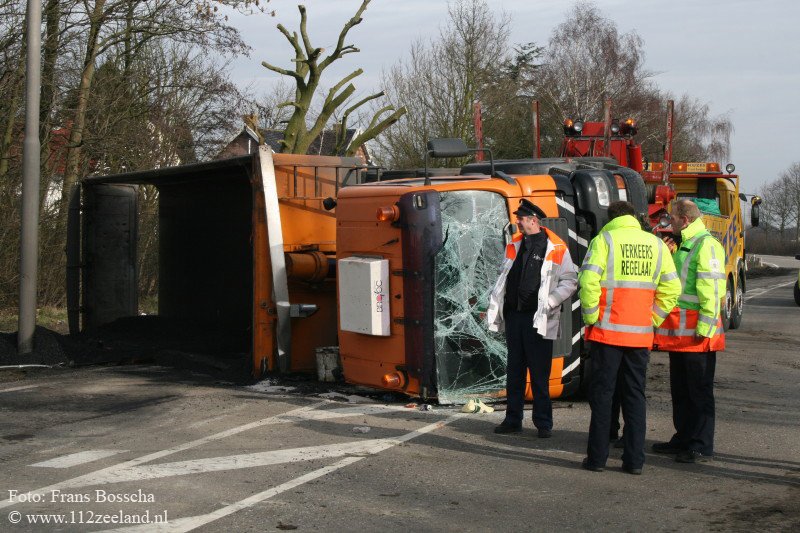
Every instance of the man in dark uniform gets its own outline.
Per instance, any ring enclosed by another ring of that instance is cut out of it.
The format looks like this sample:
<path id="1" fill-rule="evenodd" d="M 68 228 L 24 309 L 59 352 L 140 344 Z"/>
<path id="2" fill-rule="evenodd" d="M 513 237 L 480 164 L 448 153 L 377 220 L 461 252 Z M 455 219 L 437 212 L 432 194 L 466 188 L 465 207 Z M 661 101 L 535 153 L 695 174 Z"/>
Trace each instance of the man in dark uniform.
<path id="1" fill-rule="evenodd" d="M 553 429 L 552 406 L 549 394 L 549 379 L 551 370 L 553 341 L 558 336 L 561 304 L 575 292 L 577 284 L 577 273 L 566 245 L 556 234 L 540 225 L 540 220 L 546 216 L 543 210 L 528 200 L 523 198 L 515 213 L 520 231 L 507 247 L 506 260 L 491 295 L 487 318 L 492 331 L 505 327 L 508 352 L 507 367 L 507 408 L 504 422 L 495 428 L 495 433 L 519 433 L 522 429 L 526 376 L 530 373 L 534 404 L 533 420 L 540 438 L 549 438 Z"/>

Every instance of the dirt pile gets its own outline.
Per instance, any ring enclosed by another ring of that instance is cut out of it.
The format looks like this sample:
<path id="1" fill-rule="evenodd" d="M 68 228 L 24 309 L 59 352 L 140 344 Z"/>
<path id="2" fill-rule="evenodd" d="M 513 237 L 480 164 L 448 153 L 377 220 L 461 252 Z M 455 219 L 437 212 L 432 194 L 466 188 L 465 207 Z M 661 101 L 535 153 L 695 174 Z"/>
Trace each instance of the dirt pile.
<path id="1" fill-rule="evenodd" d="M 33 354 L 22 356 L 17 355 L 17 333 L 0 333 L 0 366 L 35 364 L 79 366 L 102 364 L 154 364 L 191 370 L 211 375 L 216 378 L 239 383 L 251 382 L 249 352 L 245 341 L 246 335 L 206 325 L 191 324 L 148 316 L 119 319 L 94 331 L 77 335 L 62 335 L 42 327 L 36 327 Z"/>
<path id="2" fill-rule="evenodd" d="M 64 336 L 43 327 L 36 327 L 33 340 L 34 348 L 31 354 L 20 356 L 17 352 L 17 333 L 0 333 L 0 366 L 9 365 L 18 365 L 39 364 L 52 366 L 69 364 L 71 359 L 64 345 Z"/>

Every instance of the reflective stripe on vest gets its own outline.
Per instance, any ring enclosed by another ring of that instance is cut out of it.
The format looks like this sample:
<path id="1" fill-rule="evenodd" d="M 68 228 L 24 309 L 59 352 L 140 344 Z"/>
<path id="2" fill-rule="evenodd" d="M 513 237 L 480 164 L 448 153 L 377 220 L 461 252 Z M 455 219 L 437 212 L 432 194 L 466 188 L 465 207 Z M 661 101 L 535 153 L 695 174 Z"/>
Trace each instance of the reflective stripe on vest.
<path id="1" fill-rule="evenodd" d="M 656 241 L 657 256 L 652 276 L 652 281 L 626 280 L 616 280 L 615 267 L 616 260 L 613 240 L 610 233 L 606 231 L 601 234 L 607 245 L 608 253 L 605 271 L 606 279 L 600 281 L 601 291 L 601 300 L 605 305 L 598 322 L 591 327 L 587 335 L 587 339 L 617 345 L 641 347 L 650 347 L 653 336 L 653 327 L 649 325 L 636 325 L 611 323 L 614 306 L 615 294 L 616 289 L 634 289 L 648 292 L 651 299 L 655 295 L 663 259 L 663 246 L 660 241 Z M 604 270 L 594 265 L 586 265 L 583 269 L 592 271 L 602 275 Z M 583 314 L 591 314 L 598 310 L 598 306 L 591 309 L 583 309 Z M 618 336 L 613 333 L 620 333 L 630 335 L 626 338 Z M 605 332 L 614 332 L 606 336 Z"/>
<path id="2" fill-rule="evenodd" d="M 685 292 L 686 290 L 689 271 L 689 268 L 694 258 L 698 253 L 700 246 L 699 246 L 705 238 L 710 237 L 710 234 L 706 233 L 695 237 L 695 238 L 690 241 L 692 247 L 681 266 L 680 279 L 683 291 L 677 300 L 689 303 L 699 304 L 699 297 L 695 294 L 689 294 Z M 712 254 L 714 254 L 714 250 L 712 246 Z"/>
<path id="3" fill-rule="evenodd" d="M 723 327 L 719 315 L 719 303 L 720 297 L 717 284 L 714 283 L 714 297 L 717 319 L 700 314 L 699 310 L 687 309 L 678 306 L 655 332 L 655 343 L 661 350 L 694 352 L 717 351 L 724 349 Z M 692 249 L 687 255 L 681 267 L 680 277 L 683 290 L 686 291 L 690 265 L 699 251 L 700 245 L 705 238 L 711 235 L 707 233 L 696 237 L 692 244 Z M 697 322 L 702 322 L 708 325 L 710 337 L 695 337 Z M 696 279 L 725 279 L 725 273 L 696 273 Z M 679 301 L 699 304 L 699 296 L 685 293 L 680 294 Z M 712 260 L 716 260 L 716 247 L 711 247 Z M 677 311 L 677 324 L 675 314 Z"/>
<path id="4" fill-rule="evenodd" d="M 720 317 L 715 321 L 699 314 L 697 310 L 675 307 L 662 326 L 656 329 L 654 342 L 661 351 L 696 352 L 719 351 L 724 350 L 725 340 L 722 334 L 722 326 Z M 703 337 L 699 338 L 695 336 L 696 322 L 701 321 L 708 323 L 709 319 L 715 323 L 712 337 Z"/>

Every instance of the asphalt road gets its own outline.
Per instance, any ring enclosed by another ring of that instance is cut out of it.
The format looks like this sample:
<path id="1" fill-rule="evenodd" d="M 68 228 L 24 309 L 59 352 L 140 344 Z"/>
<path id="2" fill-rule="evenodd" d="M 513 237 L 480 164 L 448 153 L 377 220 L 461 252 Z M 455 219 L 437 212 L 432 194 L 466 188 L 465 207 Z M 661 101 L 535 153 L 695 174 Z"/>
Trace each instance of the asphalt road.
<path id="1" fill-rule="evenodd" d="M 556 401 L 554 437 L 539 440 L 529 424 L 521 436 L 497 436 L 491 432 L 503 414 L 465 415 L 444 407 L 422 412 L 399 403 L 384 404 L 365 397 L 300 393 L 277 386 L 235 387 L 204 377 L 156 367 L 101 367 L 25 373 L 0 372 L 0 531 L 62 531 L 137 530 L 121 522 L 166 517 L 168 524 L 138 526 L 140 531 L 271 531 L 275 530 L 372 531 L 800 531 L 800 309 L 792 299 L 791 276 L 751 280 L 741 329 L 728 333 L 728 350 L 718 356 L 716 458 L 710 465 L 684 465 L 649 452 L 642 477 L 622 473 L 618 450 L 613 450 L 605 473 L 582 471 L 589 417 L 588 404 L 577 400 Z M 648 378 L 648 444 L 672 435 L 666 353 L 653 353 Z"/>

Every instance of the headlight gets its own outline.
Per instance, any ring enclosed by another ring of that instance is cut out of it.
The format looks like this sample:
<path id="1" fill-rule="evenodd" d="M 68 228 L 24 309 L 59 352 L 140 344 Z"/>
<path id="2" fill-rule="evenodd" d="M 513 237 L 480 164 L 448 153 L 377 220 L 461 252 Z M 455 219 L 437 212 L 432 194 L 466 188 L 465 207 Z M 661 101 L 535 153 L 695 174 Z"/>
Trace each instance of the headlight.
<path id="1" fill-rule="evenodd" d="M 593 176 L 597 192 L 598 202 L 600 206 L 604 207 L 608 207 L 610 203 L 610 192 L 609 187 L 605 179 L 601 176 Z"/>

